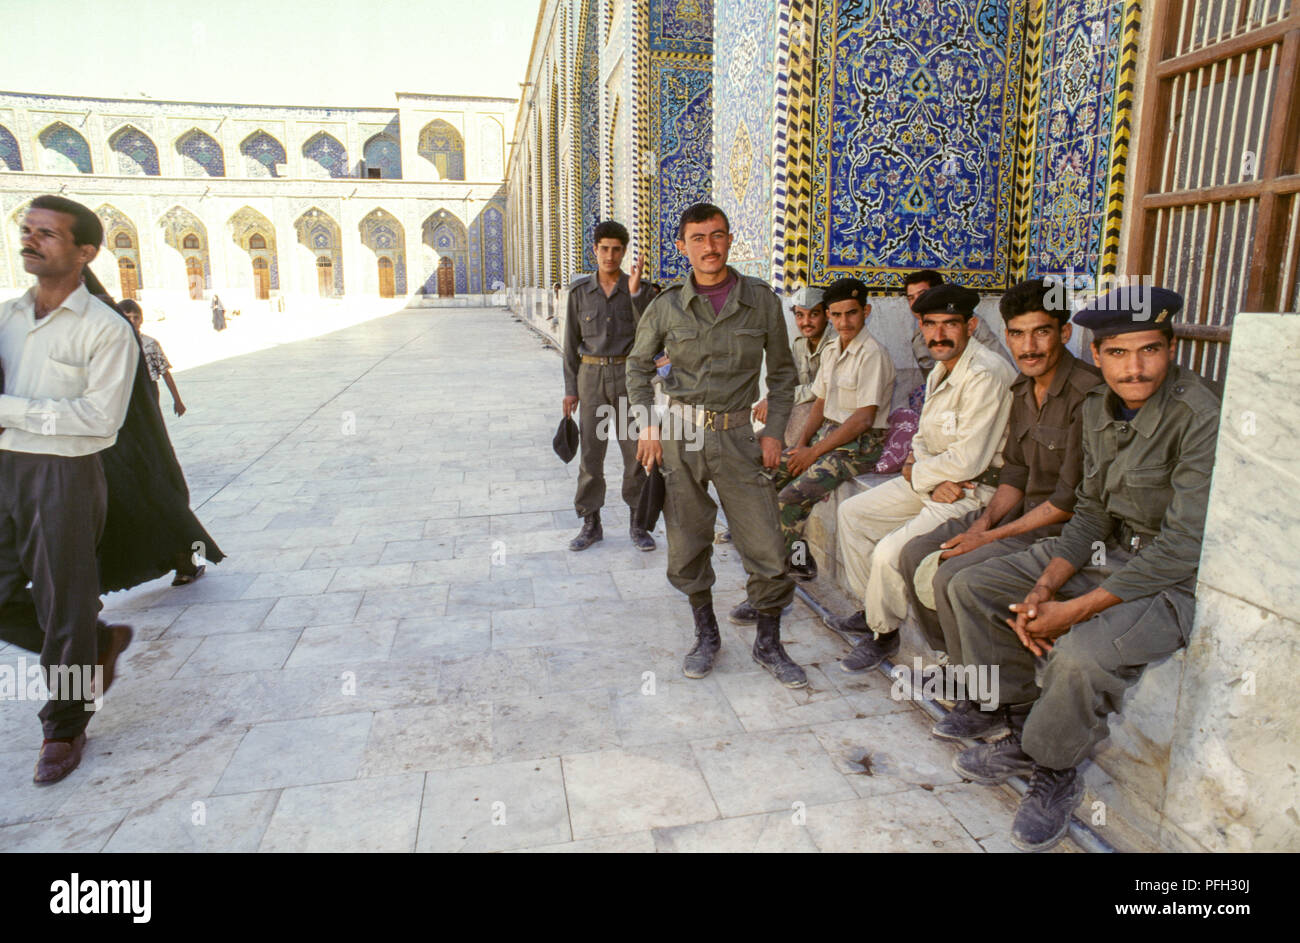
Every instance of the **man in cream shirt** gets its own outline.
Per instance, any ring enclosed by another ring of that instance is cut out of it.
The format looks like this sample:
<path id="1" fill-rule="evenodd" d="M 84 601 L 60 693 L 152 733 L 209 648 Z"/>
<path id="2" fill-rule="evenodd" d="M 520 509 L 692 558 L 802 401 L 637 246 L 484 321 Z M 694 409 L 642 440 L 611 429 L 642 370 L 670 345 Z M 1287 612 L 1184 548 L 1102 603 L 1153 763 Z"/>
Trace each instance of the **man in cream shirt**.
<path id="1" fill-rule="evenodd" d="M 900 476 L 844 502 L 838 509 L 837 542 L 851 590 L 864 600 L 864 610 L 844 618 L 830 617 L 828 625 L 839 632 L 863 638 L 840 666 L 851 674 L 869 670 L 898 651 L 897 629 L 906 615 L 907 597 L 898 559 L 907 541 L 986 504 L 995 491 L 996 475 L 1012 402 L 1010 387 L 1018 372 L 1004 358 L 973 339 L 978 293 L 958 285 L 940 285 L 926 291 L 912 304 L 936 366 L 927 379 L 926 397 L 909 457 Z"/>
<path id="2" fill-rule="evenodd" d="M 98 624 L 99 586 L 96 549 L 104 524 L 107 494 L 99 452 L 113 444 L 124 419 L 135 374 L 138 346 L 127 321 L 89 293 L 81 279 L 84 267 L 96 256 L 103 237 L 103 225 L 89 208 L 55 195 L 34 199 L 21 224 L 21 254 L 25 270 L 37 277 L 37 284 L 24 295 L 0 305 L 0 363 L 5 378 L 0 401 L 0 601 L 30 582 L 43 637 L 40 659 L 53 695 L 39 713 L 45 735 L 33 779 L 39 786 L 59 781 L 79 765 L 94 699 L 111 683 L 117 657 L 130 641 L 130 628 Z"/>

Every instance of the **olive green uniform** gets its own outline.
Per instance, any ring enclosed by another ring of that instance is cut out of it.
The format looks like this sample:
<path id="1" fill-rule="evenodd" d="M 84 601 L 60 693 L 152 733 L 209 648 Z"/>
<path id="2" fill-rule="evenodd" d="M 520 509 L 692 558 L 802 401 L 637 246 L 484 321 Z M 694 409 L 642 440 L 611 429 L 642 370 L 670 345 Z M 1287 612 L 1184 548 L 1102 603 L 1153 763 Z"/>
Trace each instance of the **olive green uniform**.
<path id="1" fill-rule="evenodd" d="M 1173 365 L 1163 384 L 1130 421 L 1117 417 L 1117 397 L 1103 384 L 1088 393 L 1083 406 L 1083 478 L 1077 490 L 1074 515 L 1058 537 L 1044 540 L 1023 551 L 965 568 L 953 578 L 948 589 L 966 663 L 999 665 L 999 701 L 1004 704 L 1035 702 L 1023 730 L 1023 750 L 1038 764 L 1055 769 L 1073 768 L 1108 734 L 1108 715 L 1120 709 L 1125 691 L 1139 680 L 1145 665 L 1184 646 L 1192 626 L 1195 583 L 1217 436 L 1219 401 L 1196 375 Z M 1006 624 L 1009 604 L 1022 602 L 1053 557 L 1062 557 L 1080 569 L 1056 594 L 1061 599 L 1075 598 L 1101 586 L 1122 601 L 1059 636 L 1048 656 L 1041 695 L 1034 683 L 1035 659 Z"/>
<path id="2" fill-rule="evenodd" d="M 713 482 L 747 573 L 748 600 L 757 611 L 778 611 L 792 600 L 794 585 L 787 573 L 775 488 L 763 468 L 760 444 L 746 416 L 758 393 L 760 369 L 767 358 L 768 421 L 761 435 L 780 439 L 793 405 L 796 374 L 781 304 L 766 282 L 730 271 L 738 279 L 720 312 L 696 292 L 692 277 L 666 290 L 652 302 L 641 319 L 626 367 L 628 395 L 632 406 L 651 410 L 653 399 L 654 356 L 665 349 L 673 365 L 663 387 L 671 401 L 730 416 L 726 423 L 695 414 L 688 437 L 672 438 L 667 427 L 662 442 L 669 581 L 689 597 L 692 608 L 710 603 L 715 576 L 711 561 L 717 506 L 707 492 Z"/>

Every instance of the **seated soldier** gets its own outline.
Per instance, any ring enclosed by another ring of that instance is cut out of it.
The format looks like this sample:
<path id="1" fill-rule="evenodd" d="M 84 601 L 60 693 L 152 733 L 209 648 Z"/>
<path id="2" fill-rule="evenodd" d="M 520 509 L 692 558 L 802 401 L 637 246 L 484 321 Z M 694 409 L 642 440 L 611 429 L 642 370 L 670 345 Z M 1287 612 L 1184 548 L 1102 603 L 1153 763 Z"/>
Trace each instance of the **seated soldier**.
<path id="1" fill-rule="evenodd" d="M 1087 305 L 1073 320 L 1094 332 L 1093 352 L 1106 382 L 1088 393 L 1083 406 L 1083 473 L 1073 516 L 1059 536 L 961 571 L 948 586 L 965 660 L 999 667 L 997 696 L 1012 732 L 1005 739 L 968 748 L 954 758 L 954 768 L 966 779 L 992 785 L 1023 773 L 1031 776 L 1012 828 L 1012 843 L 1026 851 L 1046 850 L 1062 839 L 1085 788 L 1076 768 L 1108 733 L 1108 714 L 1120 709 L 1125 691 L 1138 681 L 1145 666 L 1185 645 L 1192 626 L 1195 584 L 1218 428 L 1219 401 L 1197 376 L 1176 365 L 1171 318 L 1183 305 L 1175 292 L 1153 287 L 1139 294 L 1121 287 Z M 1035 656 L 1047 656 L 1041 693 L 1035 683 Z"/>
<path id="2" fill-rule="evenodd" d="M 921 328 L 921 316 L 913 306 L 916 300 L 929 289 L 945 284 L 943 276 L 935 270 L 924 269 L 909 273 L 904 278 L 904 294 L 915 319 L 912 331 L 912 347 L 917 366 L 921 371 L 924 380 L 934 368 L 936 360 L 931 356 L 929 346 Z M 994 332 L 983 320 L 976 318 L 971 337 L 1007 359 L 1007 353 Z"/>
<path id="3" fill-rule="evenodd" d="M 812 386 L 815 398 L 796 448 L 785 451 L 773 480 L 779 490 L 780 523 L 794 578 L 807 581 L 816 577 L 817 567 L 800 536 L 803 524 L 815 505 L 829 496 L 840 484 L 869 470 L 879 458 L 887 435 L 887 417 L 896 372 L 888 354 L 864 328 L 871 311 L 865 284 L 855 278 L 839 279 L 826 290 L 825 301 L 836 336 L 823 346 L 822 365 Z M 755 623 L 758 613 L 746 602 L 731 611 L 730 620 L 737 624 Z"/>
<path id="4" fill-rule="evenodd" d="M 798 334 L 791 345 L 798 377 L 795 395 L 795 404 L 782 441 L 788 446 L 795 445 L 805 423 L 813 401 L 812 383 L 817 374 L 822 351 L 835 332 L 827 330 L 828 323 L 822 289 L 804 286 L 794 294 L 791 305 Z M 767 420 L 767 400 L 766 397 L 753 407 L 754 420 L 765 424 Z"/>
<path id="5" fill-rule="evenodd" d="M 958 285 L 941 285 L 926 292 L 915 302 L 932 356 L 939 362 L 928 378 L 926 396 L 908 460 L 901 475 L 841 503 L 837 517 L 837 545 L 851 591 L 864 601 L 863 610 L 846 617 L 827 617 L 826 625 L 838 632 L 860 638 L 853 652 L 840 663 L 844 671 L 857 674 L 872 669 L 899 649 L 897 630 L 907 612 L 907 598 L 899 567 L 901 550 L 911 538 L 931 532 L 939 524 L 983 507 L 992 496 L 1011 403 L 1010 385 L 1016 373 L 1009 363 L 972 338 L 978 293 Z"/>
<path id="6" fill-rule="evenodd" d="M 1071 516 L 1082 468 L 1081 417 L 1084 395 L 1102 381 L 1098 369 L 1074 357 L 1065 346 L 1071 335 L 1070 313 L 1063 296 L 1037 278 L 1016 285 L 999 300 L 1008 344 L 1021 372 L 1011 387 L 1013 403 L 997 489 L 986 509 L 972 511 L 910 541 L 902 550 L 900 567 L 911 603 L 930 647 L 947 654 L 950 665 L 964 664 L 957 629 L 947 597 L 947 584 L 961 570 L 991 558 L 1025 549 L 1040 538 L 1059 535 L 1063 523 Z M 973 710 L 974 702 L 961 697 L 948 717 L 936 723 L 932 733 L 941 739 L 990 738 L 1006 732 L 998 713 Z M 931 554 L 940 554 L 937 571 L 917 569 Z M 916 582 L 931 573 L 932 585 L 918 595 Z"/>

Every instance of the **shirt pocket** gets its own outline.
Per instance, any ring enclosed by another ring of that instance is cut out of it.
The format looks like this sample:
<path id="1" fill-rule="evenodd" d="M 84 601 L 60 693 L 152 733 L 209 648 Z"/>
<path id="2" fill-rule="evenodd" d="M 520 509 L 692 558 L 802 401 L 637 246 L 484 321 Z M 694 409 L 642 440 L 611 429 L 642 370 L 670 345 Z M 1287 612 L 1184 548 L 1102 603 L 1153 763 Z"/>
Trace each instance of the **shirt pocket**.
<path id="1" fill-rule="evenodd" d="M 859 397 L 859 378 L 855 363 L 847 361 L 844 365 L 837 367 L 832 376 L 835 386 L 836 404 L 840 410 L 850 413 L 856 410 Z"/>
<path id="2" fill-rule="evenodd" d="M 72 363 L 48 357 L 45 362 L 39 393 L 40 397 L 58 400 L 78 398 L 84 394 L 87 384 L 87 372 L 85 366 L 79 363 Z"/>
<path id="3" fill-rule="evenodd" d="M 1159 531 L 1164 515 L 1173 493 L 1170 482 L 1173 465 L 1169 464 L 1145 466 L 1127 470 L 1122 477 L 1121 492 L 1127 505 L 1125 516 L 1136 523 L 1143 524 L 1154 533 Z"/>
<path id="4" fill-rule="evenodd" d="M 603 335 L 603 326 L 598 312 L 592 311 L 580 313 L 580 327 L 581 335 L 584 340 L 597 339 Z"/>
<path id="5" fill-rule="evenodd" d="M 757 371 L 761 366 L 766 338 L 766 330 L 762 328 L 735 328 L 731 336 L 731 347 L 733 355 L 742 371 Z"/>

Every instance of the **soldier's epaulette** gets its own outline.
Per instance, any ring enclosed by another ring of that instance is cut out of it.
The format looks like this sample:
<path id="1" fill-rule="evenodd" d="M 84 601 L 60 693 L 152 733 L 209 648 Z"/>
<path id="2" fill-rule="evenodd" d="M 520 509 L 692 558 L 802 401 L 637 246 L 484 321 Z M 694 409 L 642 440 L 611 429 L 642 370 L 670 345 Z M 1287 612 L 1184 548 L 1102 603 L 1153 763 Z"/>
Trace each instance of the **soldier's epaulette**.
<path id="1" fill-rule="evenodd" d="M 1221 407 L 1221 400 L 1214 390 L 1196 374 L 1186 370 L 1182 370 L 1171 391 L 1172 397 L 1186 403 L 1188 407 L 1197 412 L 1205 411 L 1217 415 Z"/>

